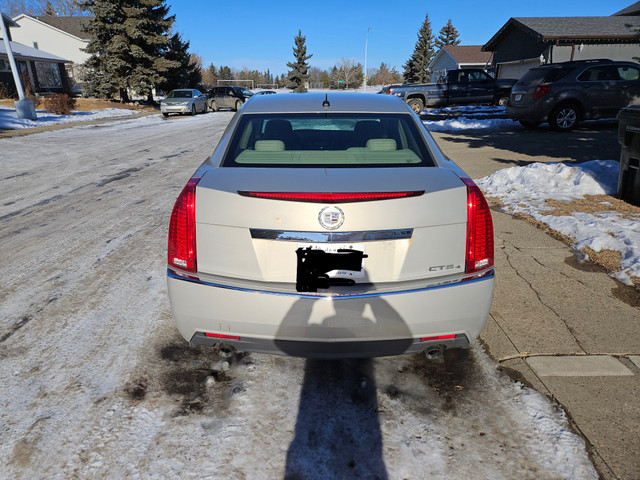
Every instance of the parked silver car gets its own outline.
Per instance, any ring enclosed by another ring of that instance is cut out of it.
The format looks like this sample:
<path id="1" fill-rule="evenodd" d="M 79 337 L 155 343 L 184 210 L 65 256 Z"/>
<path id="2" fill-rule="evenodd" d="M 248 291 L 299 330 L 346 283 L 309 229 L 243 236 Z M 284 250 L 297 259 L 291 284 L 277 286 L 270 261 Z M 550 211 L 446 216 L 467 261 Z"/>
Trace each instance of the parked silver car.
<path id="1" fill-rule="evenodd" d="M 467 348 L 479 334 L 490 310 L 494 281 L 493 231 L 490 211 L 478 186 L 456 165 L 445 157 L 418 117 L 404 102 L 392 96 L 305 93 L 254 97 L 234 116 L 211 157 L 201 165 L 178 197 L 170 219 L 168 250 L 168 291 L 174 318 L 181 335 L 193 345 L 227 344 L 240 350 L 318 358 L 367 357 L 429 351 L 434 355 L 446 348 Z"/>
<path id="2" fill-rule="evenodd" d="M 171 91 L 161 102 L 160 109 L 163 116 L 167 117 L 170 113 L 183 114 L 189 114 L 194 115 L 199 112 L 205 114 L 208 110 L 208 100 L 206 96 L 196 89 L 177 89 Z"/>

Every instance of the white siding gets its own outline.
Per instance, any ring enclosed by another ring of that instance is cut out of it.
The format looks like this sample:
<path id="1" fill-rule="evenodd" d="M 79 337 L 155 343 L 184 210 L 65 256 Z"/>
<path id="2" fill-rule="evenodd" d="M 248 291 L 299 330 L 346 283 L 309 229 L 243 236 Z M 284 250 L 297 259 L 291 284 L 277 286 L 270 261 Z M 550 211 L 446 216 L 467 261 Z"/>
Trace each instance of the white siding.
<path id="1" fill-rule="evenodd" d="M 576 45 L 574 48 L 574 56 L 573 60 L 600 59 L 609 59 L 619 61 L 627 61 L 640 62 L 640 44 L 613 44 L 591 45 Z M 557 63 L 571 60 L 571 46 L 553 46 L 552 55 L 552 59 L 553 63 Z"/>
<path id="2" fill-rule="evenodd" d="M 84 41 L 77 38 L 36 20 L 26 16 L 14 21 L 21 27 L 17 28 L 11 28 L 11 35 L 13 40 L 33 48 L 36 41 L 39 49 L 63 58 L 69 59 L 76 64 L 84 63 L 90 56 L 81 50 L 87 46 L 88 41 Z"/>
<path id="3" fill-rule="evenodd" d="M 534 60 L 526 60 L 517 62 L 501 63 L 497 64 L 497 69 L 498 73 L 497 78 L 502 79 L 502 78 L 509 79 L 518 79 L 522 77 L 529 69 L 540 66 L 540 62 L 538 58 Z"/>

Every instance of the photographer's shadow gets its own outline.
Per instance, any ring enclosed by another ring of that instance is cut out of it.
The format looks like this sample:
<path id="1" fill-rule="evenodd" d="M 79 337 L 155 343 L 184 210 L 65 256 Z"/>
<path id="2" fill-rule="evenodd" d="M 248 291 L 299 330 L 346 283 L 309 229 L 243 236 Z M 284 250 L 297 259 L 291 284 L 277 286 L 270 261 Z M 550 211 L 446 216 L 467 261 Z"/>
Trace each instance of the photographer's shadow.
<path id="1" fill-rule="evenodd" d="M 388 476 L 383 458 L 375 379 L 372 358 L 359 359 L 329 360 L 307 359 L 294 438 L 287 452 L 285 480 L 362 478 L 386 480 Z M 292 306 L 279 330 L 279 337 L 327 338 L 329 329 L 338 338 L 396 339 L 386 343 L 390 355 L 403 353 L 412 343 L 410 330 L 400 316 L 386 301 L 379 297 L 372 297 L 357 303 L 333 301 L 334 315 L 328 315 L 319 323 L 310 322 L 314 305 L 318 300 L 300 299 Z M 303 350 L 295 349 L 286 341 L 279 343 L 279 347 L 288 353 L 303 356 Z M 323 354 L 332 353 L 332 346 L 337 348 L 335 343 L 327 342 Z"/>
<path id="2" fill-rule="evenodd" d="M 306 363 L 294 438 L 287 453 L 285 480 L 362 478 L 386 480 L 388 476 L 382 454 L 382 439 L 378 415 L 378 408 L 373 370 L 373 361 L 369 359 L 331 360 L 316 360 L 309 359 Z"/>

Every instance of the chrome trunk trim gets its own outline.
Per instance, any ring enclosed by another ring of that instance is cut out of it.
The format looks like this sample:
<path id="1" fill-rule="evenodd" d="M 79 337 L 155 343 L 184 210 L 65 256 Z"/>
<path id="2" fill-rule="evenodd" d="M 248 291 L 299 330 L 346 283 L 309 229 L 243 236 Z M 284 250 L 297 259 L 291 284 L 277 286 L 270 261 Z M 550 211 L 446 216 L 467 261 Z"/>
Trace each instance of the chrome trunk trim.
<path id="1" fill-rule="evenodd" d="M 257 229 L 250 229 L 252 239 L 259 239 L 281 241 L 321 243 L 337 243 L 360 242 L 395 240 L 410 239 L 413 234 L 413 228 L 403 229 L 353 232 L 314 232 L 288 231 Z"/>

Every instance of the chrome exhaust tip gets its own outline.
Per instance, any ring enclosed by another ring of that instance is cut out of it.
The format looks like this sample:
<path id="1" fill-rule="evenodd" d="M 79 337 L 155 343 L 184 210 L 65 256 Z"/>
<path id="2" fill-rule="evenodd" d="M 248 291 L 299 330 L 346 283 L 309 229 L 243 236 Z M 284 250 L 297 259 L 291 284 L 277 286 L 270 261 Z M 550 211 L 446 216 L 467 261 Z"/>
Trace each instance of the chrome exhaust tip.
<path id="1" fill-rule="evenodd" d="M 425 352 L 427 359 L 432 360 L 439 360 L 443 358 L 444 354 L 444 349 L 445 349 L 444 345 L 436 345 L 428 348 Z"/>

